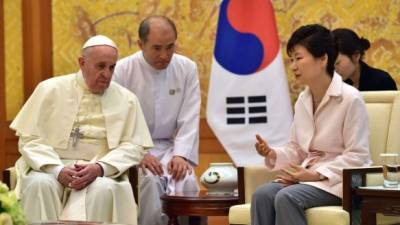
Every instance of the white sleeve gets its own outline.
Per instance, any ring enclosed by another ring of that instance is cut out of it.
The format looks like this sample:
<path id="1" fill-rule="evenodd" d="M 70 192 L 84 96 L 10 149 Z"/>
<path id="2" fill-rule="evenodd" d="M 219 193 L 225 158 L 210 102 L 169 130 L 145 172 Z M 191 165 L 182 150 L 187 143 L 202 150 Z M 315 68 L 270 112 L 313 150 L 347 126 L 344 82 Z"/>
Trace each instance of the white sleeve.
<path id="1" fill-rule="evenodd" d="M 190 71 L 185 84 L 185 88 L 184 97 L 177 120 L 177 131 L 176 136 L 174 142 L 174 155 L 178 155 L 183 157 L 189 159 L 193 151 L 198 151 L 199 139 L 200 106 L 201 102 L 200 88 L 199 84 L 197 66 L 194 64 L 193 68 Z"/>
<path id="2" fill-rule="evenodd" d="M 57 165 L 47 165 L 42 168 L 44 172 L 51 174 L 53 174 L 56 179 L 58 179 L 58 176 L 61 171 L 64 167 L 65 166 Z"/>
<path id="3" fill-rule="evenodd" d="M 63 164 L 56 151 L 43 139 L 39 137 L 27 136 L 20 136 L 18 144 L 19 148 L 19 152 L 20 152 L 24 160 L 32 169 L 45 172 L 54 174 L 57 177 L 63 166 Z"/>
<path id="4" fill-rule="evenodd" d="M 105 176 L 109 176 L 113 178 L 118 177 L 132 166 L 139 164 L 143 157 L 147 152 L 149 148 L 153 147 L 153 144 L 138 100 L 135 98 L 134 104 L 132 107 L 132 111 L 129 112 L 129 116 L 126 117 L 125 122 L 124 130 L 119 145 L 112 149 L 106 154 L 97 161 L 102 165 L 107 165 L 103 167 Z"/>
<path id="5" fill-rule="evenodd" d="M 292 123 L 290 137 L 288 142 L 285 146 L 281 147 L 274 147 L 273 149 L 275 150 L 276 156 L 276 160 L 274 161 L 269 160 L 269 158 L 265 158 L 265 163 L 267 167 L 268 168 L 272 170 L 279 170 L 284 168 L 288 166 L 290 163 L 298 165 L 305 159 L 307 155 L 300 147 L 298 143 L 296 134 L 295 123 Z"/>
<path id="6" fill-rule="evenodd" d="M 358 167 L 367 165 L 370 163 L 369 144 L 369 139 L 368 116 L 365 105 L 361 98 L 356 98 L 351 104 L 347 110 L 343 128 L 344 146 L 345 148 L 342 154 L 331 161 L 317 168 L 316 171 L 329 179 L 329 183 L 333 185 L 342 181 L 342 169 L 348 167 Z"/>

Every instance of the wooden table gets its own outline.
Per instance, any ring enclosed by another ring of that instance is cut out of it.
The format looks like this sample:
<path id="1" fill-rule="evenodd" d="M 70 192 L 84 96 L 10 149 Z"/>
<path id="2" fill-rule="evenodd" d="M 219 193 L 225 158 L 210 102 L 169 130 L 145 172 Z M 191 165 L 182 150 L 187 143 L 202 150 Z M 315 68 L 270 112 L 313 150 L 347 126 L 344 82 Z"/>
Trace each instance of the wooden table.
<path id="1" fill-rule="evenodd" d="M 238 195 L 209 195 L 205 192 L 197 192 L 195 193 L 181 193 L 173 195 L 165 195 L 161 196 L 162 206 L 163 212 L 167 214 L 169 218 L 168 225 L 179 225 L 177 218 L 179 216 L 225 216 L 229 214 L 229 208 L 233 205 L 239 204 Z"/>
<path id="2" fill-rule="evenodd" d="M 113 225 L 110 223 L 97 222 L 89 221 L 69 221 L 63 220 L 65 221 L 55 221 L 37 222 L 30 223 L 27 225 Z M 116 223 L 115 225 L 117 225 Z M 119 223 L 118 225 L 120 225 Z"/>
<path id="3" fill-rule="evenodd" d="M 357 188 L 354 193 L 361 198 L 361 224 L 366 225 L 376 225 L 376 213 L 382 213 L 386 215 L 393 215 L 400 216 L 400 190 L 373 189 Z"/>

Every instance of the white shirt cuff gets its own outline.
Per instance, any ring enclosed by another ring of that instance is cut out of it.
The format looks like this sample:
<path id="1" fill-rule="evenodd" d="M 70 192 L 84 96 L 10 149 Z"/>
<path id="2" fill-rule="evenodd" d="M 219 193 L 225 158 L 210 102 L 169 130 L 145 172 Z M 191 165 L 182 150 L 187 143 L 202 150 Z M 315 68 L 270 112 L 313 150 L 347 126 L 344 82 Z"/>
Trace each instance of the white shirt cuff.
<path id="1" fill-rule="evenodd" d="M 47 173 L 52 174 L 54 175 L 57 180 L 58 178 L 58 176 L 61 171 L 64 167 L 63 165 L 47 165 L 42 169 Z"/>
<path id="2" fill-rule="evenodd" d="M 96 162 L 102 167 L 103 171 L 103 176 L 106 177 L 113 175 L 119 172 L 118 171 L 115 167 L 114 167 L 102 162 Z"/>

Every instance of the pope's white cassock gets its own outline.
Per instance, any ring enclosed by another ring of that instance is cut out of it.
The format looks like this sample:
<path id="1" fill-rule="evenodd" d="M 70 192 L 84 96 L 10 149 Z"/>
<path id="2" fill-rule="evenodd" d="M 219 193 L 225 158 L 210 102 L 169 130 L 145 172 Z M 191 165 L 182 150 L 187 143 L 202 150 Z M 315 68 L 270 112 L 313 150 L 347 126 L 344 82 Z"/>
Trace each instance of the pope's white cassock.
<path id="1" fill-rule="evenodd" d="M 129 224 L 137 224 L 136 206 L 130 184 L 125 173 L 129 167 L 139 163 L 148 148 L 152 147 L 152 142 L 138 100 L 135 95 L 113 82 L 101 95 L 91 93 L 87 87 L 81 72 L 53 78 L 40 83 L 10 126 L 19 136 L 19 149 L 22 156 L 16 163 L 18 180 L 16 190 L 18 196 L 27 215 L 29 222 L 64 219 L 85 220 Z M 104 177 L 99 177 L 85 189 L 78 191 L 63 187 L 53 174 L 58 174 L 53 170 L 60 170 L 63 166 L 91 161 L 99 163 L 104 168 Z M 81 136 L 74 145 L 71 135 L 77 128 Z M 72 196 L 80 196 L 71 203 Z M 67 205 L 69 210 L 65 211 Z"/>
<path id="2" fill-rule="evenodd" d="M 161 218 L 161 205 L 159 197 L 164 193 L 173 193 L 185 191 L 198 191 L 198 185 L 194 173 L 186 175 L 183 181 L 176 182 L 171 179 L 171 175 L 167 174 L 167 164 L 175 154 L 185 158 L 194 166 L 198 164 L 199 129 L 200 107 L 200 90 L 198 78 L 197 66 L 193 61 L 186 57 L 178 54 L 174 54 L 167 68 L 159 71 L 146 62 L 142 50 L 118 61 L 115 71 L 113 79 L 120 84 L 133 92 L 139 98 L 155 147 L 149 150 L 150 154 L 158 158 L 163 166 L 164 176 L 154 182 L 154 176 L 148 171 L 145 177 L 141 176 L 139 206 L 140 210 L 139 223 L 144 225 L 163 224 L 160 220 L 164 220 L 165 225 L 165 217 Z M 158 185 L 153 185 L 156 181 Z"/>

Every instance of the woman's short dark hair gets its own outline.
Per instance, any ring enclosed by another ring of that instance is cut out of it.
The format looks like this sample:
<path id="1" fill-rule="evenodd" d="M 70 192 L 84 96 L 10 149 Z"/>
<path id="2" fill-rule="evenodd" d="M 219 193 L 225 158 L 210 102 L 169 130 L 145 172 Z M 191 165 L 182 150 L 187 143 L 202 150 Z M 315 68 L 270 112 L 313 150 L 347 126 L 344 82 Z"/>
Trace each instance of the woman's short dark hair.
<path id="1" fill-rule="evenodd" d="M 365 52 L 370 46 L 370 41 L 362 37 L 360 38 L 353 30 L 345 28 L 339 28 L 332 31 L 332 32 L 336 40 L 338 47 L 338 51 L 342 54 L 346 55 L 351 58 L 352 55 L 356 53 L 360 53 L 361 57 L 360 56 L 360 60 L 365 53 Z"/>
<path id="2" fill-rule="evenodd" d="M 167 17 L 165 16 L 158 15 L 154 15 L 146 18 L 140 23 L 138 31 L 138 35 L 140 40 L 145 43 L 147 40 L 148 35 L 150 30 L 150 21 L 153 19 L 160 19 L 167 23 L 167 24 L 171 26 L 172 30 L 173 30 L 175 35 L 175 39 L 177 39 L 177 30 L 175 25 L 173 21 Z"/>
<path id="3" fill-rule="evenodd" d="M 327 55 L 328 59 L 327 66 L 327 73 L 332 76 L 334 72 L 334 65 L 338 54 L 333 36 L 330 30 L 321 25 L 317 24 L 312 24 L 310 25 L 306 25 L 299 28 L 293 33 L 288 42 L 287 47 L 287 54 L 290 56 L 296 45 L 300 45 L 306 48 L 308 52 L 312 55 L 317 58 Z"/>

